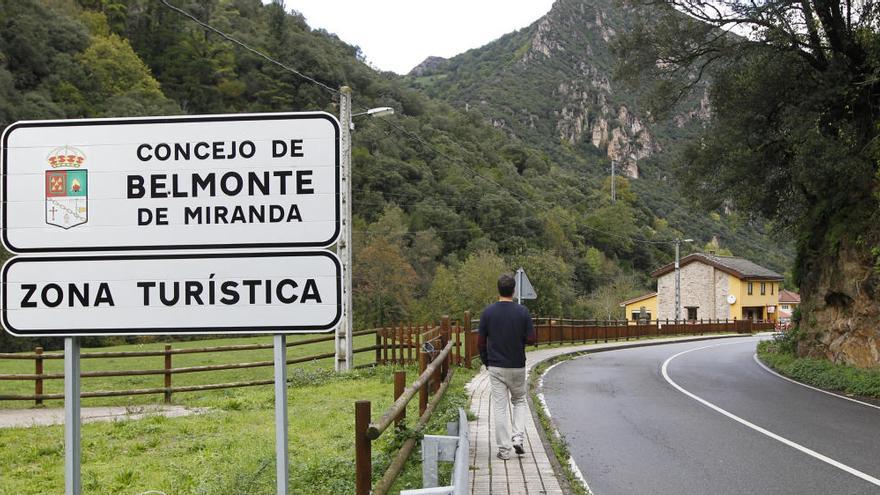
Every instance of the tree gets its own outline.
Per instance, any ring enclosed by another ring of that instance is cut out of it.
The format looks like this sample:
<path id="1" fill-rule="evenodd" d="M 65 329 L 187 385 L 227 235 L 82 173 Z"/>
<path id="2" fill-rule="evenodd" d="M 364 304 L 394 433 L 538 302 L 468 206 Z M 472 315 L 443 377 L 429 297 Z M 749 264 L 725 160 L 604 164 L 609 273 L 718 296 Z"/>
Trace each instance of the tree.
<path id="1" fill-rule="evenodd" d="M 875 259 L 870 247 L 880 244 L 880 198 L 878 194 L 880 87 L 880 38 L 877 31 L 880 6 L 873 2 L 840 2 L 825 0 L 783 0 L 769 3 L 734 0 L 707 3 L 699 0 L 658 0 L 642 16 L 631 33 L 621 38 L 619 48 L 625 56 L 619 72 L 631 81 L 655 81 L 651 105 L 657 116 L 707 91 L 713 119 L 699 137 L 682 150 L 680 175 L 685 190 L 711 208 L 721 207 L 724 201 L 743 211 L 771 219 L 797 238 L 796 283 L 800 286 L 804 315 L 801 326 L 807 337 L 799 346 L 799 354 L 825 355 L 833 360 L 863 366 L 877 365 L 880 346 L 880 276 L 872 269 Z"/>
<path id="2" fill-rule="evenodd" d="M 356 326 L 362 327 L 372 327 L 398 323 L 409 317 L 416 283 L 416 274 L 400 251 L 399 247 L 391 243 L 383 237 L 379 237 L 368 244 L 365 248 L 355 253 L 353 279 L 353 284 Z"/>

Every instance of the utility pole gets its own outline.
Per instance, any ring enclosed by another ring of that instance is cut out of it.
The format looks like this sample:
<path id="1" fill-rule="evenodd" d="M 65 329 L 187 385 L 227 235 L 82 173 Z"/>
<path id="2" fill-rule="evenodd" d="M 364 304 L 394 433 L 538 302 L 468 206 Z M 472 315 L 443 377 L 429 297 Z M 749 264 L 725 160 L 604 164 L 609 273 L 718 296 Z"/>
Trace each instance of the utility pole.
<path id="1" fill-rule="evenodd" d="M 616 200 L 616 186 L 615 182 L 616 170 L 616 161 L 611 159 L 611 201 L 613 204 Z"/>
<path id="2" fill-rule="evenodd" d="M 674 264 L 675 271 L 675 312 L 674 312 L 676 324 L 680 318 L 680 249 L 681 239 L 675 239 L 675 266 Z"/>
<path id="3" fill-rule="evenodd" d="M 675 245 L 675 261 L 674 265 L 675 271 L 675 312 L 674 312 L 676 323 L 677 323 L 681 316 L 680 272 L 680 246 L 682 242 L 688 243 L 693 242 L 693 239 L 685 239 L 677 238 L 673 241 Z"/>
<path id="4" fill-rule="evenodd" d="M 342 295 L 342 316 L 335 335 L 335 371 L 349 371 L 352 367 L 353 352 L 352 341 L 353 316 L 352 309 L 352 213 L 351 196 L 352 192 L 351 183 L 352 178 L 351 163 L 351 125 L 352 119 L 351 112 L 352 106 L 351 101 L 352 91 L 350 87 L 344 85 L 340 90 L 341 162 L 341 183 L 340 211 L 341 231 L 336 247 L 337 254 L 342 265 L 343 290 Z"/>

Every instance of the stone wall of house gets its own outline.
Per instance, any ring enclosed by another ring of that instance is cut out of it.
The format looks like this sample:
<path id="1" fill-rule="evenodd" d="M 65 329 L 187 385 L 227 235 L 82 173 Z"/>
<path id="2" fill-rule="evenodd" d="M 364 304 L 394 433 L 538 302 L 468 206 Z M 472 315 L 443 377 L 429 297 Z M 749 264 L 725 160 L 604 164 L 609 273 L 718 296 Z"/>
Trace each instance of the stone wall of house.
<path id="1" fill-rule="evenodd" d="M 715 281 L 715 312 L 711 319 L 732 319 L 732 316 L 730 312 L 730 305 L 727 301 L 727 297 L 730 293 L 729 282 L 729 275 L 723 271 L 715 269 L 714 271 Z"/>
<path id="2" fill-rule="evenodd" d="M 682 319 L 687 318 L 687 306 L 698 306 L 697 318 L 707 319 L 724 318 L 726 316 L 718 316 L 721 301 L 718 301 L 717 292 L 720 286 L 727 286 L 726 275 L 722 283 L 721 276 L 715 273 L 725 274 L 708 265 L 698 262 L 692 262 L 681 267 L 681 309 L 680 314 Z M 675 272 L 673 271 L 658 277 L 658 319 L 675 319 Z"/>

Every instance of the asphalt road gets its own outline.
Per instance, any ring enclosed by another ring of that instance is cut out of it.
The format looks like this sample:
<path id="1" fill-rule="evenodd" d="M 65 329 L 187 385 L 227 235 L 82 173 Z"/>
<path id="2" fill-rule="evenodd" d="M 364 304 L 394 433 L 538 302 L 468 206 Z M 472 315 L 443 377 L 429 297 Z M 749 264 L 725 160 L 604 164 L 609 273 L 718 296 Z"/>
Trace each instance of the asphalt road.
<path id="1" fill-rule="evenodd" d="M 575 462 L 595 495 L 639 494 L 880 494 L 880 408 L 852 402 L 791 383 L 761 368 L 753 359 L 757 338 L 653 346 L 592 354 L 558 364 L 545 375 L 542 391 L 555 424 L 565 438 Z"/>

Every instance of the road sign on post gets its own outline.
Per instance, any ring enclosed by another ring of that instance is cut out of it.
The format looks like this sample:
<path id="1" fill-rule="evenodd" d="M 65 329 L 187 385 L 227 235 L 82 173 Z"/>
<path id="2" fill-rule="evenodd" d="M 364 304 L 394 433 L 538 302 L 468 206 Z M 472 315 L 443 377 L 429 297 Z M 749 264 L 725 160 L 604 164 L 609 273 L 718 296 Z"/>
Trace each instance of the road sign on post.
<path id="1" fill-rule="evenodd" d="M 336 118 L 326 113 L 261 114 L 17 122 L 6 128 L 2 137 L 3 242 L 9 251 L 20 253 L 188 249 L 326 247 L 334 243 L 339 233 L 340 129 Z"/>
<path id="2" fill-rule="evenodd" d="M 7 127 L 0 138 L 1 241 L 9 251 L 25 255 L 8 261 L 2 270 L 2 325 L 15 336 L 65 336 L 65 493 L 75 495 L 81 492 L 80 464 L 79 335 L 124 335 L 273 333 L 275 352 L 277 493 L 287 494 L 288 462 L 287 449 L 286 344 L 284 334 L 333 330 L 342 317 L 342 268 L 338 257 L 327 251 L 289 251 L 293 248 L 325 248 L 337 242 L 340 232 L 340 125 L 333 115 L 314 112 L 18 122 Z M 253 252 L 220 253 L 229 248 L 248 249 Z M 155 254 L 125 254 L 135 251 L 151 251 Z M 63 253 L 67 256 L 47 257 L 46 253 Z M 174 255 L 155 253 L 175 249 Z"/>
<path id="3" fill-rule="evenodd" d="M 537 295 L 523 268 L 518 268 L 516 274 L 516 289 L 517 301 L 520 305 L 524 299 L 537 299 Z"/>
<path id="4" fill-rule="evenodd" d="M 301 333 L 333 330 L 341 315 L 341 278 L 338 258 L 328 250 L 315 252 L 147 255 L 117 256 L 17 257 L 7 262 L 2 271 L 3 297 L 2 320 L 7 330 L 17 336 L 71 336 L 279 333 Z"/>

